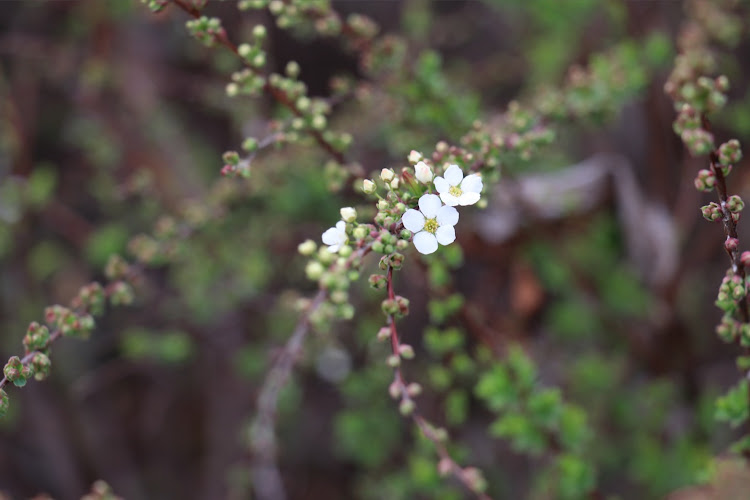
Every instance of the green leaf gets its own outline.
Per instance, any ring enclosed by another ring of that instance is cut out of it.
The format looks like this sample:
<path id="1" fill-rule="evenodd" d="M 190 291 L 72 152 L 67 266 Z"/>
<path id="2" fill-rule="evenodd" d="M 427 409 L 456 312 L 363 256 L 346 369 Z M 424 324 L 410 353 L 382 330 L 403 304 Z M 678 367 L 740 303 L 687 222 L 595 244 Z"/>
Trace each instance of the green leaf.
<path id="1" fill-rule="evenodd" d="M 715 418 L 720 421 L 724 421 L 729 422 L 731 426 L 736 428 L 744 423 L 748 418 L 749 409 L 748 406 L 748 383 L 747 379 L 743 379 L 734 387 L 729 390 L 726 395 L 719 397 L 716 402 Z"/>

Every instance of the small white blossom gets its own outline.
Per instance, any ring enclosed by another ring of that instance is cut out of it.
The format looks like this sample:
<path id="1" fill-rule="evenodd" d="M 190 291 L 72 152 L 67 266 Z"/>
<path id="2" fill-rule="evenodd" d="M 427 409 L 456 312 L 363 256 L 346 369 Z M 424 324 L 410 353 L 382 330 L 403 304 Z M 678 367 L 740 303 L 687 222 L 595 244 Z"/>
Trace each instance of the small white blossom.
<path id="1" fill-rule="evenodd" d="M 415 166 L 415 176 L 417 180 L 424 184 L 427 184 L 432 181 L 433 177 L 433 173 L 431 169 L 427 164 L 420 160 Z"/>
<path id="2" fill-rule="evenodd" d="M 376 187 L 375 183 L 371 180 L 366 178 L 363 182 L 363 186 L 362 188 L 365 194 L 371 194 L 375 192 L 376 188 Z"/>
<path id="3" fill-rule="evenodd" d="M 408 161 L 411 163 L 416 164 L 417 162 L 421 162 L 422 158 L 422 154 L 415 150 L 413 150 L 409 153 L 408 157 Z"/>
<path id="4" fill-rule="evenodd" d="M 385 168 L 381 170 L 380 177 L 383 181 L 387 183 L 389 182 L 394 178 L 395 174 L 393 170 Z"/>
<path id="5" fill-rule="evenodd" d="M 336 253 L 341 247 L 347 243 L 347 236 L 345 231 L 346 227 L 346 223 L 342 220 L 337 223 L 335 227 L 330 228 L 322 234 L 322 240 L 324 244 L 329 245 L 327 249 L 331 252 Z"/>
<path id="6" fill-rule="evenodd" d="M 430 254 L 437 250 L 438 244 L 447 245 L 456 240 L 454 226 L 459 218 L 458 210 L 451 206 L 443 205 L 439 197 L 433 194 L 425 194 L 419 200 L 419 211 L 411 208 L 405 212 L 402 219 L 405 228 L 414 233 L 413 242 L 419 253 Z"/>
<path id="7" fill-rule="evenodd" d="M 474 174 L 464 177 L 462 170 L 455 164 L 449 166 L 445 172 L 443 177 L 439 176 L 435 177 L 434 182 L 436 188 L 442 200 L 446 205 L 453 206 L 459 205 L 463 206 L 475 204 L 480 199 L 480 195 L 483 185 L 480 174 Z"/>
<path id="8" fill-rule="evenodd" d="M 356 209 L 349 207 L 344 207 L 340 209 L 340 213 L 342 220 L 348 223 L 355 222 L 357 215 Z"/>
<path id="9" fill-rule="evenodd" d="M 398 189 L 400 183 L 399 178 L 395 178 L 389 182 L 392 189 Z"/>

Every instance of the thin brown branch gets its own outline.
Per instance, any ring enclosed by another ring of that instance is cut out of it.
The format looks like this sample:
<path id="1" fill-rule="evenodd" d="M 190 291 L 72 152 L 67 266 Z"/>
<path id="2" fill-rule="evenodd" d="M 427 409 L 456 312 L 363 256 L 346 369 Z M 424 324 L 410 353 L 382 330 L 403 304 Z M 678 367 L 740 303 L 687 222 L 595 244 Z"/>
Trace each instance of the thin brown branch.
<path id="1" fill-rule="evenodd" d="M 422 432 L 424 436 L 432 442 L 440 459 L 439 466 L 442 473 L 449 473 L 461 483 L 468 490 L 481 500 L 492 500 L 490 496 L 479 490 L 476 485 L 478 470 L 470 467 L 463 468 L 453 459 L 444 443 L 444 438 L 428 420 L 418 412 L 416 404 L 410 394 L 409 388 L 398 363 L 394 368 L 394 382 L 399 390 L 401 400 L 409 403 L 413 409 L 410 413 L 411 418 Z M 390 313 L 387 318 L 391 333 L 390 338 L 393 356 L 400 357 L 400 350 L 401 346 L 394 316 Z M 387 292 L 389 300 L 395 300 L 395 295 L 393 283 L 393 268 L 389 266 L 387 272 Z"/>

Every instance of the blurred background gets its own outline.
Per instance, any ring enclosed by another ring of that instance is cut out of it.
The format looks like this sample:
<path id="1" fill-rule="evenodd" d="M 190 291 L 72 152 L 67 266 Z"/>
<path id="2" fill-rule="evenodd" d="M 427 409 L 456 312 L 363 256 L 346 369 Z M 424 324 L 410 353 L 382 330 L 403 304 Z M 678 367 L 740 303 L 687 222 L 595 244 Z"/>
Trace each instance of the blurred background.
<path id="1" fill-rule="evenodd" d="M 329 96 L 331 77 L 345 78 L 363 86 L 359 98 L 335 103 L 331 127 L 354 135 L 350 154 L 367 172 L 404 166 L 410 149 L 431 153 L 438 141 L 456 142 L 477 118 L 491 124 L 513 99 L 525 99 L 542 85 L 561 85 L 573 64 L 585 64 L 598 54 L 614 54 L 623 70 L 623 92 L 597 120 L 573 120 L 558 129 L 555 143 L 526 164 L 505 166 L 504 181 L 488 192 L 489 207 L 462 211 L 458 243 L 444 250 L 450 271 L 411 259 L 397 278 L 398 293 L 411 299 L 411 312 L 401 329 L 419 354 L 407 369 L 411 379 L 425 384 L 422 411 L 451 432 L 463 461 L 484 469 L 494 498 L 554 498 L 538 488 L 537 472 L 547 458 L 520 454 L 485 433 L 492 417 L 471 393 L 478 374 L 468 354 L 480 347 L 499 360 L 511 343 L 520 343 L 537 364 L 542 384 L 561 387 L 566 399 L 585 409 L 596 438 L 588 453 L 597 466 L 598 489 L 614 498 L 658 498 L 696 482 L 711 456 L 722 453 L 734 437 L 728 425 L 714 423 L 714 399 L 736 381 L 735 347 L 723 345 L 713 331 L 722 314 L 713 304 L 727 265 L 721 226 L 705 223 L 698 208 L 714 198 L 693 189 L 693 178 L 706 161 L 688 157 L 672 128 L 674 109 L 662 90 L 676 54 L 675 38 L 687 8 L 698 12 L 707 2 L 508 0 L 333 1 L 341 15 L 357 12 L 372 17 L 384 32 L 407 39 L 409 68 L 380 90 L 369 88 L 356 58 L 337 39 L 278 29 L 265 11 L 238 12 L 234 2 L 209 1 L 206 14 L 220 17 L 234 42 L 249 39 L 254 24 L 268 26 L 269 69 L 281 72 L 289 60 L 296 60 L 312 96 Z M 314 294 L 296 245 L 319 236 L 339 218 L 339 207 L 363 202 L 354 191 L 329 191 L 338 180 L 326 168 L 327 157 L 313 146 L 289 146 L 259 154 L 249 180 L 220 178 L 223 151 L 238 148 L 245 136 L 264 137 L 280 113 L 271 99 L 228 99 L 224 89 L 238 63 L 229 51 L 205 48 L 186 33 L 186 14 L 173 7 L 155 15 L 135 0 L 0 2 L 0 353 L 4 359 L 22 352 L 21 340 L 30 321 L 41 320 L 46 305 L 68 303 L 82 285 L 99 278 L 110 254 L 124 254 L 170 232 L 178 220 L 190 222 L 190 230 L 174 239 L 174 252 L 142 273 L 133 306 L 108 310 L 89 341 L 63 340 L 54 344 L 50 379 L 9 391 L 12 410 L 0 423 L 0 495 L 21 499 L 45 492 L 58 500 L 80 498 L 97 478 L 106 480 L 125 499 L 250 498 L 246 433 L 264 372 L 296 324 L 295 299 Z M 280 467 L 290 499 L 463 498 L 462 488 L 437 476 L 434 455 L 387 395 L 386 348 L 373 341 L 381 322 L 380 294 L 361 283 L 353 293 L 356 317 L 310 337 L 291 384 L 282 395 L 279 423 Z M 732 24 L 738 44 L 721 50 L 719 70 L 731 79 L 730 105 L 714 119 L 718 141 L 750 135 L 746 26 Z M 461 354 L 449 354 L 422 344 L 423 332 L 443 322 L 460 333 Z M 426 294 L 433 283 L 452 283 L 457 299 L 434 303 Z M 730 191 L 745 196 L 749 183 L 744 160 L 729 179 Z M 517 210 L 518 193 L 524 193 L 528 209 Z M 750 233 L 743 219 L 740 238 Z"/>

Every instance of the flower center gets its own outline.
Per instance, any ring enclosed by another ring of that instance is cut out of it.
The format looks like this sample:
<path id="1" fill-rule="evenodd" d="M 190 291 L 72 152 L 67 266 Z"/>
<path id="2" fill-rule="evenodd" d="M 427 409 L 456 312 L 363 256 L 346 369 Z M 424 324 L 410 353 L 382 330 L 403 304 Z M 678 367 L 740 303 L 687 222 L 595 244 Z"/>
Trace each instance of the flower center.
<path id="1" fill-rule="evenodd" d="M 456 197 L 460 197 L 462 195 L 462 191 L 460 187 L 458 186 L 451 186 L 449 190 L 449 193 L 454 196 Z"/>
<path id="2" fill-rule="evenodd" d="M 436 218 L 432 219 L 427 219 L 425 222 L 424 226 L 424 230 L 430 233 L 435 234 L 439 226 L 437 222 Z"/>

